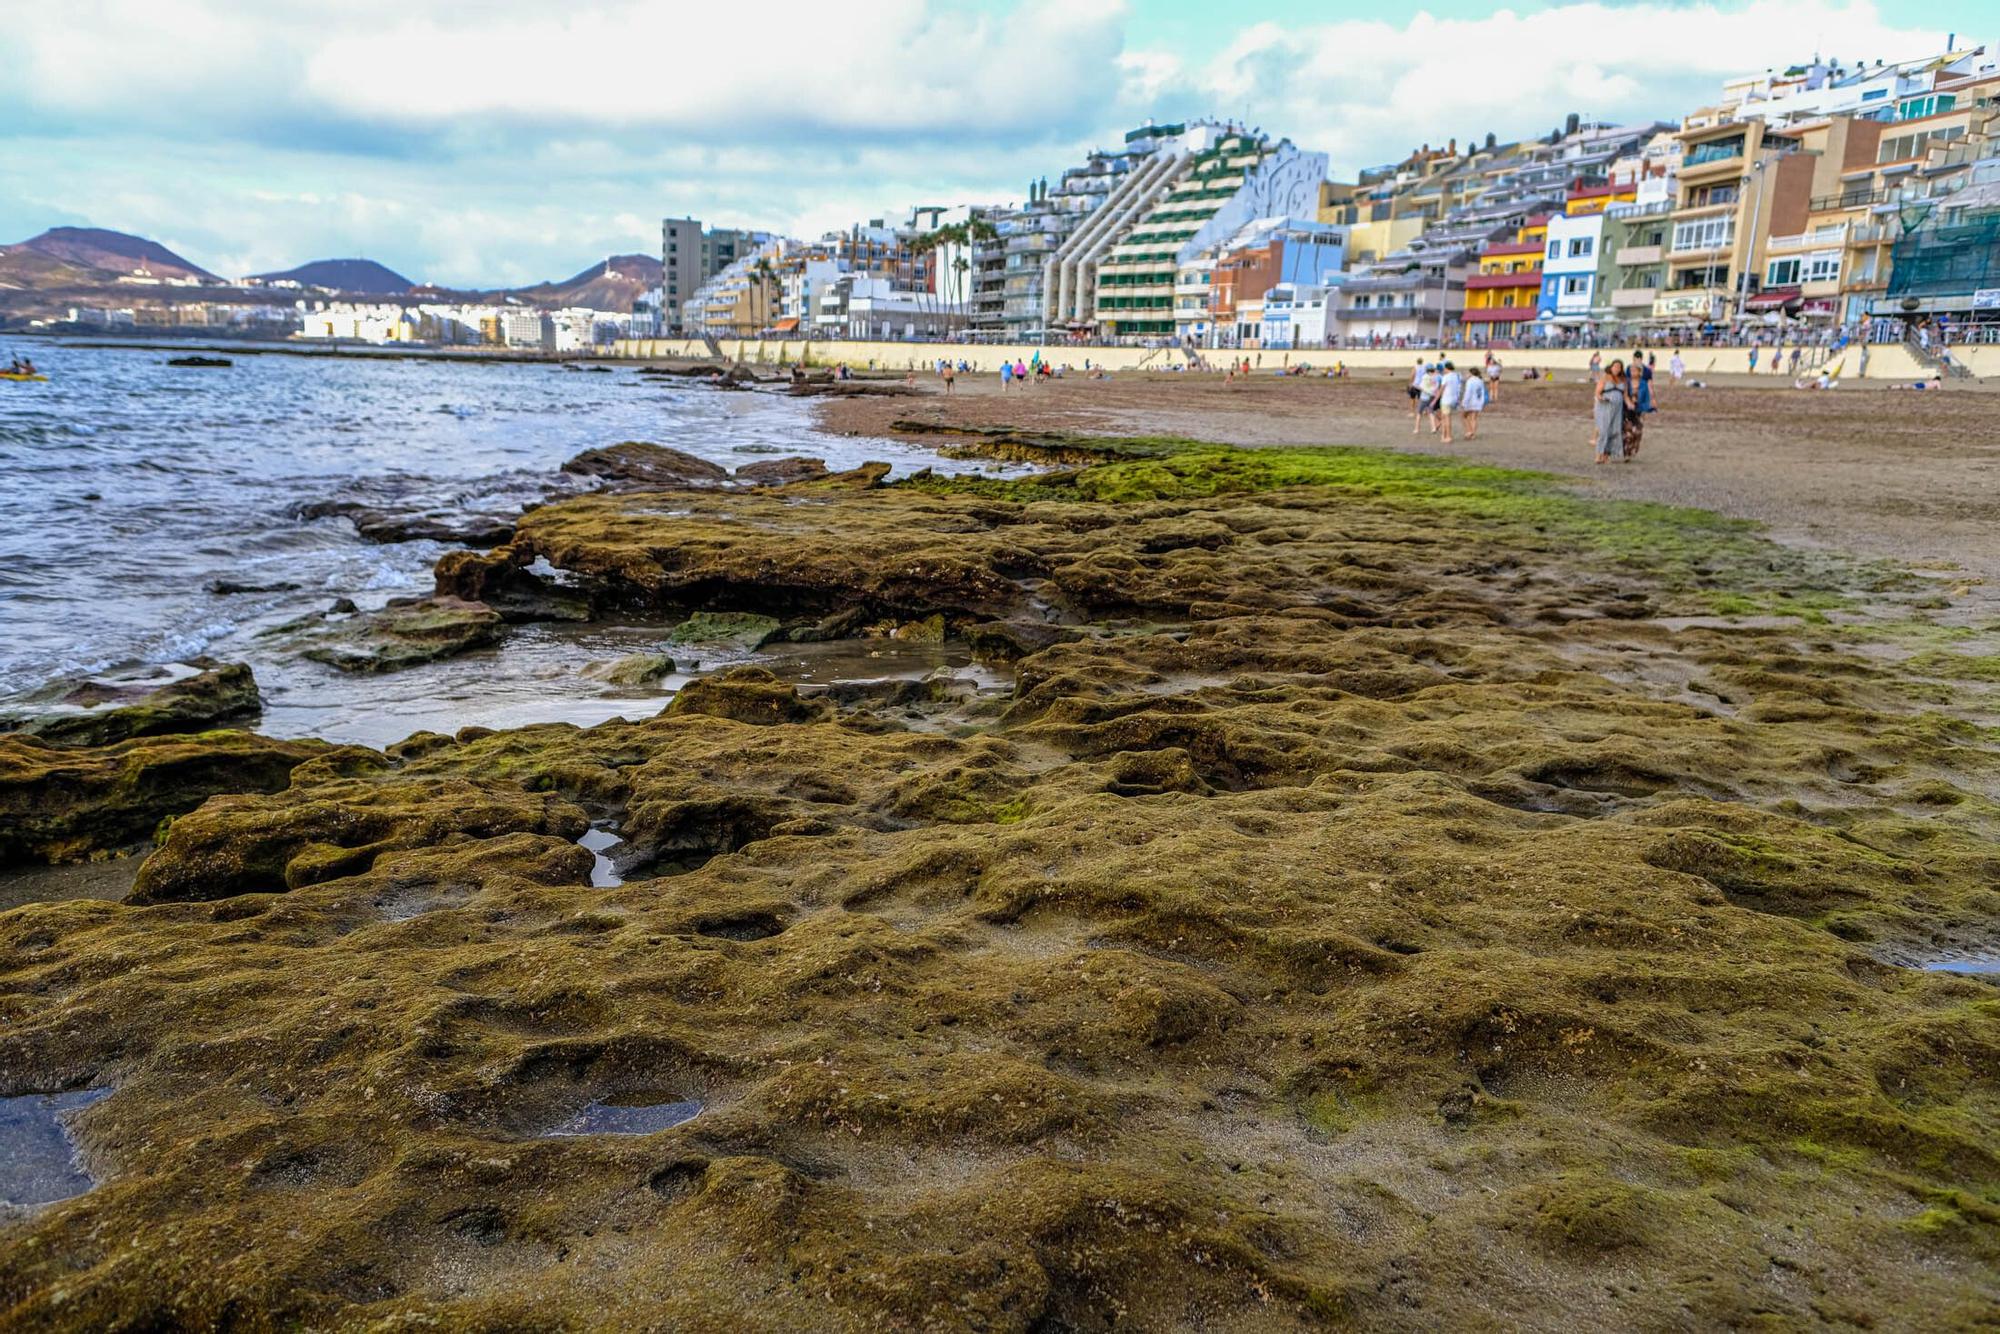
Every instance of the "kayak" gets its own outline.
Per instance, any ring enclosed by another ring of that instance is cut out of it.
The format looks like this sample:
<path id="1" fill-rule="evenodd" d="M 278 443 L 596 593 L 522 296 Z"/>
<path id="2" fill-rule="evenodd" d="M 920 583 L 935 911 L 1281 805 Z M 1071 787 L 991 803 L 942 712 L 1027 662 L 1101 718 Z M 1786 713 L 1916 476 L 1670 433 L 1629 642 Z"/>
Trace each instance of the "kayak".
<path id="1" fill-rule="evenodd" d="M 20 382 L 34 381 L 39 382 L 46 382 L 48 378 L 45 374 L 29 374 L 17 372 L 0 372 L 0 380 L 6 380 Z"/>

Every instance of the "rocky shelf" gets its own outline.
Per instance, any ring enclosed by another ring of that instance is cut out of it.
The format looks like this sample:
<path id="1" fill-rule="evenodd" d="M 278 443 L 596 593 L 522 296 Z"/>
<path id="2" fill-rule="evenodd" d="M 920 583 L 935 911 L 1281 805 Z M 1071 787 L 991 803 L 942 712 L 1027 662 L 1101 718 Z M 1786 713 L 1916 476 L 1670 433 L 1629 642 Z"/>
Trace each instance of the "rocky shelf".
<path id="1" fill-rule="evenodd" d="M 1060 470 L 1013 482 L 843 474 L 754 489 L 662 485 L 568 498 L 526 512 L 505 544 L 440 561 L 439 595 L 509 614 L 713 613 L 707 631 L 796 640 L 858 634 L 944 637 L 1013 663 L 1003 698 L 938 681 L 810 691 L 754 667 L 697 679 L 653 720 L 414 737 L 384 753 L 207 733 L 60 749 L 25 738 L 0 744 L 0 797 L 49 826 L 4 848 L 13 859 L 85 857 L 168 818 L 127 902 L 45 902 L 0 915 L 0 1095 L 112 1088 L 75 1128 L 97 1184 L 0 1232 L 0 1307 L 21 1327 L 435 1324 L 1047 1329 L 1524 1326 L 1972 1323 L 1992 1311 L 2000 1253 L 2000 997 L 1992 982 L 1888 961 L 1990 949 L 1999 931 L 1992 734 L 1951 710 L 1979 677 L 1944 658 L 1877 651 L 1921 638 L 1915 595 L 1873 573 L 1792 554 L 1713 516 L 1582 499 L 1545 478 L 1388 454 L 1009 439 Z"/>

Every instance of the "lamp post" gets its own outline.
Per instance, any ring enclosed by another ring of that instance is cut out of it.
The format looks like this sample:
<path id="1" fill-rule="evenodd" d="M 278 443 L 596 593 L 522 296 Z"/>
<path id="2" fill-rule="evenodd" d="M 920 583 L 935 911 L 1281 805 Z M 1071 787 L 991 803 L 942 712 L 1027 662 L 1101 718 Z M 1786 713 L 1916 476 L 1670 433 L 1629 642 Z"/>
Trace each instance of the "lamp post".
<path id="1" fill-rule="evenodd" d="M 1760 159 L 1753 163 L 1750 170 L 1740 180 L 1744 189 L 1754 189 L 1752 196 L 1753 207 L 1747 243 L 1746 261 L 1740 268 L 1737 277 L 1737 301 L 1735 322 L 1742 325 L 1746 306 L 1750 264 L 1754 262 L 1757 231 L 1760 219 L 1761 199 L 1760 177 L 1766 163 Z"/>

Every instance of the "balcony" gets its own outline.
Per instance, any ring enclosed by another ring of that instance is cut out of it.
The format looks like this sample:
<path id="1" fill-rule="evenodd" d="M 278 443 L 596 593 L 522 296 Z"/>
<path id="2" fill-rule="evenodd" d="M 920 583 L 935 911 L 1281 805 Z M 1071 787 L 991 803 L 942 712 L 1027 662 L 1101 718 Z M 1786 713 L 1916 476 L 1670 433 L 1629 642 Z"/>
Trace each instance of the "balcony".
<path id="1" fill-rule="evenodd" d="M 1815 212 L 1869 206 L 1888 202 L 1892 193 L 1885 189 L 1859 189 L 1834 194 L 1811 197 L 1808 210 Z"/>
<path id="2" fill-rule="evenodd" d="M 1664 249 L 1662 245 L 1647 245 L 1625 246 L 1618 249 L 1614 255 L 1614 263 L 1619 266 L 1649 266 L 1661 263 L 1664 257 Z"/>
<path id="3" fill-rule="evenodd" d="M 1765 244 L 1768 251 L 1782 251 L 1826 247 L 1845 244 L 1848 229 L 1843 225 L 1822 233 L 1810 233 L 1771 237 Z"/>
<path id="4" fill-rule="evenodd" d="M 1524 270 L 1512 273 L 1484 273 L 1467 275 L 1463 285 L 1468 289 L 1525 288 L 1539 289 L 1542 279 L 1541 270 Z"/>
<path id="5" fill-rule="evenodd" d="M 1650 308 L 1662 290 L 1658 288 L 1642 287 L 1615 288 L 1611 294 L 1610 303 L 1614 309 Z"/>
<path id="6" fill-rule="evenodd" d="M 1684 153 L 1681 166 L 1684 173 L 1687 169 L 1716 167 L 1731 163 L 1740 163 L 1744 155 L 1744 139 L 1740 136 L 1736 138 L 1713 141 L 1693 146 Z"/>

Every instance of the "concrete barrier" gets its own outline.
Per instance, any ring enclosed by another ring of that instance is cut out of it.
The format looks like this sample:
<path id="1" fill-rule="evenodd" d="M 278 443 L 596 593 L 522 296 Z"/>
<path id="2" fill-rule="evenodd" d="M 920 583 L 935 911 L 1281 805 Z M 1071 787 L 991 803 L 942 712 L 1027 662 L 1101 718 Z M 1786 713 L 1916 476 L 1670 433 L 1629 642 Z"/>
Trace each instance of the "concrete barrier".
<path id="1" fill-rule="evenodd" d="M 858 371 L 930 371 L 940 357 L 969 364 L 975 373 L 997 373 L 1002 361 L 1043 359 L 1081 374 L 1087 364 L 1116 372 L 1185 370 L 1189 362 L 1179 347 L 1061 346 L 741 339 L 717 341 L 723 358 L 765 365 L 847 366 Z M 1419 358 L 1438 355 L 1413 349 L 1316 349 L 1206 352 L 1211 365 L 1247 356 L 1256 371 L 1267 373 L 1303 363 L 1321 371 L 1339 363 L 1362 375 L 1409 373 Z M 1842 380 L 1909 381 L 1927 377 L 1928 370 L 1901 344 L 1876 344 L 1863 349 L 1858 343 L 1833 356 Z M 1517 349 L 1496 351 L 1509 379 L 1531 368 L 1578 374 L 1588 371 L 1591 349 Z M 1749 349 L 1741 347 L 1696 347 L 1681 349 L 1689 378 L 1749 375 Z M 712 355 L 702 339 L 619 340 L 612 355 L 628 360 L 700 360 Z M 2000 346 L 1977 346 L 1952 350 L 1977 376 L 2000 375 Z M 1788 374 L 1772 371 L 1773 348 L 1761 348 L 1758 355 L 1757 377 L 1775 386 L 1790 383 Z M 1484 349 L 1447 349 L 1444 355 L 1462 367 L 1484 364 Z M 1600 349 L 1602 360 L 1629 355 L 1630 349 Z M 1654 347 L 1664 377 L 1670 351 Z"/>
<path id="2" fill-rule="evenodd" d="M 928 371 L 942 358 L 968 363 L 974 372 L 998 373 L 1002 360 L 1033 362 L 1037 357 L 1080 374 L 1087 365 L 1117 371 L 1185 369 L 1188 359 L 1179 347 L 1155 348 L 1122 347 L 1045 347 L 1038 345 L 923 343 L 879 341 L 817 341 L 774 339 L 719 339 L 718 344 L 724 359 L 771 365 L 801 363 L 810 367 L 832 367 L 842 363 L 857 371 Z M 712 355 L 702 339 L 621 340 L 613 346 L 616 357 L 650 360 L 703 359 Z"/>

